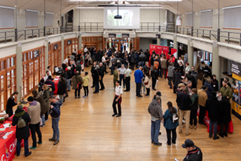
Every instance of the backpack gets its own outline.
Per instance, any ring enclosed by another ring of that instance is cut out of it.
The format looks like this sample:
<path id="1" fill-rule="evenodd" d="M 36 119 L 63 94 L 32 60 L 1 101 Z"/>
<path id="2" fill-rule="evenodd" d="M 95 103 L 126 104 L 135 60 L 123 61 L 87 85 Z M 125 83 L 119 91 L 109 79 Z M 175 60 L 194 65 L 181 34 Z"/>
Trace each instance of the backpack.
<path id="1" fill-rule="evenodd" d="M 22 117 L 23 116 L 21 116 L 18 121 L 17 123 L 17 127 L 20 128 L 24 128 L 26 125 L 26 123 Z"/>
<path id="2" fill-rule="evenodd" d="M 172 113 L 172 117 L 171 118 L 173 123 L 177 122 L 179 118 L 178 119 L 177 111 L 174 113 Z"/>

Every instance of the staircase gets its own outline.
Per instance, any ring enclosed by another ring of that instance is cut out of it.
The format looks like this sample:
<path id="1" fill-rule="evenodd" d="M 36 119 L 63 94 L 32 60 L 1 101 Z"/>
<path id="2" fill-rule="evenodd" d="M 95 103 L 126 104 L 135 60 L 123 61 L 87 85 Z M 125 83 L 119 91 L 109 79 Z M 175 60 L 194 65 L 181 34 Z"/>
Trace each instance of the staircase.
<path id="1" fill-rule="evenodd" d="M 65 32 L 73 32 L 73 23 L 71 22 L 67 22 L 65 28 Z"/>

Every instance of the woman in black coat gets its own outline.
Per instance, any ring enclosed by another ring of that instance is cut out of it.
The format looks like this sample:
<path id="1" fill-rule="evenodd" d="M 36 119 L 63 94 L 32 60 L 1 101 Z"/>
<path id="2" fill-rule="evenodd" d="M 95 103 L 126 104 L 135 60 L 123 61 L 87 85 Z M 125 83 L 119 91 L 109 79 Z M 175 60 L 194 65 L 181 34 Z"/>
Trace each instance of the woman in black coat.
<path id="1" fill-rule="evenodd" d="M 17 154 L 18 157 L 20 155 L 21 147 L 21 140 L 24 139 L 24 141 L 25 157 L 29 156 L 31 153 L 30 151 L 29 153 L 28 142 L 28 138 L 30 134 L 29 131 L 29 127 L 28 123 L 30 122 L 30 118 L 27 112 L 25 112 L 22 108 L 24 107 L 21 105 L 20 104 L 15 112 L 15 114 L 13 118 L 12 125 L 13 126 L 17 125 L 19 119 L 21 116 L 24 121 L 25 121 L 26 125 L 26 126 L 22 128 L 18 128 L 18 126 L 16 126 L 16 130 L 17 146 L 16 148 Z"/>
<path id="2" fill-rule="evenodd" d="M 213 127 L 214 125 L 214 135 L 213 139 L 215 140 L 220 138 L 217 135 L 217 128 L 218 122 L 220 118 L 219 113 L 219 101 L 217 100 L 216 93 L 215 91 L 212 91 L 209 99 L 207 99 L 205 107 L 208 112 L 210 121 L 209 128 L 209 138 L 213 137 L 212 136 Z"/>
<path id="3" fill-rule="evenodd" d="M 96 66 L 93 72 L 93 79 L 95 88 L 95 92 L 93 93 L 98 93 L 99 91 L 99 75 L 98 68 L 100 67 Z"/>
<path id="4" fill-rule="evenodd" d="M 220 134 L 218 134 L 222 137 L 226 136 L 227 138 L 227 133 L 229 126 L 228 128 L 229 123 L 231 120 L 231 105 L 229 101 L 226 96 L 222 96 L 222 99 L 219 103 L 219 109 L 220 119 L 219 121 L 221 129 L 220 130 Z"/>
<path id="5" fill-rule="evenodd" d="M 153 67 L 153 70 L 151 71 L 152 83 L 152 89 L 155 90 L 157 89 L 155 89 L 156 83 L 157 78 L 158 80 L 158 72 L 156 68 L 157 67 Z"/>
<path id="6" fill-rule="evenodd" d="M 60 99 L 62 102 L 63 104 L 64 100 L 64 96 L 63 96 L 65 93 L 67 89 L 66 81 L 65 80 L 63 74 L 61 74 L 60 79 L 58 83 L 58 90 L 57 94 L 58 94 Z"/>
<path id="7" fill-rule="evenodd" d="M 10 118 L 13 114 L 13 108 L 12 110 L 13 106 L 14 106 L 18 104 L 14 101 L 18 94 L 18 93 L 16 90 L 10 97 L 7 102 L 6 108 L 6 112 L 9 116 Z"/>

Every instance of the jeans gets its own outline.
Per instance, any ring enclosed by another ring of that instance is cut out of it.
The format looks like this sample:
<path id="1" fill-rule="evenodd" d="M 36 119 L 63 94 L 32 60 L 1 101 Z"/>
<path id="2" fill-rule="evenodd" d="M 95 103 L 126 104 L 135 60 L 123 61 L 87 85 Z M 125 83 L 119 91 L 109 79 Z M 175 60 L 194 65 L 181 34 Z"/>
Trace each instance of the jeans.
<path id="1" fill-rule="evenodd" d="M 179 110 L 179 132 L 183 131 L 182 130 L 182 124 L 183 118 L 185 118 L 186 124 L 186 134 L 190 133 L 189 132 L 189 128 L 190 116 L 190 110 Z"/>
<path id="2" fill-rule="evenodd" d="M 60 118 L 60 117 L 56 118 L 52 118 L 52 123 L 53 135 L 53 139 L 59 140 L 59 130 L 58 125 Z"/>
<path id="3" fill-rule="evenodd" d="M 172 139 L 172 143 L 175 144 L 176 142 L 177 135 L 176 131 L 176 127 L 175 129 L 166 129 L 167 137 L 167 144 L 170 145 L 171 145 L 171 141 Z M 172 133 L 172 138 L 171 136 Z"/>
<path id="4" fill-rule="evenodd" d="M 198 106 L 200 107 L 199 120 L 199 124 L 206 124 L 204 123 L 204 119 L 206 111 L 206 110 L 205 106 Z"/>
<path id="5" fill-rule="evenodd" d="M 123 89 L 125 87 L 124 76 L 124 74 L 120 74 L 119 76 L 120 84 L 121 87 L 122 83 L 123 81 Z"/>
<path id="6" fill-rule="evenodd" d="M 153 70 L 153 65 L 151 65 L 151 70 Z"/>
<path id="7" fill-rule="evenodd" d="M 71 89 L 71 82 L 70 84 L 71 80 L 72 79 L 67 79 L 67 83 L 68 91 L 72 90 Z"/>
<path id="8" fill-rule="evenodd" d="M 150 93 L 150 88 L 146 88 L 147 92 L 146 96 L 147 95 L 151 94 Z"/>
<path id="9" fill-rule="evenodd" d="M 113 75 L 114 67 L 114 65 L 112 63 L 111 70 L 111 75 Z"/>
<path id="10" fill-rule="evenodd" d="M 36 147 L 36 142 L 37 144 L 36 138 L 36 134 L 35 134 L 37 131 L 38 138 L 40 143 L 42 143 L 42 135 L 40 129 L 40 122 L 36 124 L 29 124 L 29 125 L 31 132 L 33 143 L 32 142 L 32 147 Z"/>
<path id="11" fill-rule="evenodd" d="M 88 96 L 89 90 L 88 91 L 88 86 L 83 86 L 85 94 L 85 96 Z"/>
<path id="12" fill-rule="evenodd" d="M 130 91 L 130 77 L 126 77 L 126 91 Z"/>
<path id="13" fill-rule="evenodd" d="M 217 137 L 217 129 L 218 121 L 212 121 L 210 118 L 209 131 L 209 137 L 212 137 L 212 133 L 214 129 L 214 137 Z M 213 129 L 213 127 L 214 127 L 214 128 Z"/>
<path id="14" fill-rule="evenodd" d="M 45 118 L 43 114 L 41 117 L 42 121 L 42 125 L 45 125 Z"/>
<path id="15" fill-rule="evenodd" d="M 29 154 L 28 139 L 24 139 L 24 155 L 26 156 L 30 155 Z M 17 147 L 16 145 L 17 156 L 21 155 L 20 154 L 21 148 L 21 140 L 23 139 L 17 139 Z"/>
<path id="16" fill-rule="evenodd" d="M 77 98 L 77 93 L 79 98 L 80 96 L 80 87 L 78 90 L 76 87 L 75 92 L 75 98 Z"/>
<path id="17" fill-rule="evenodd" d="M 103 81 L 103 77 L 101 77 L 100 84 L 102 90 L 106 88 L 105 87 Z"/>
<path id="18" fill-rule="evenodd" d="M 143 93 L 145 93 L 145 84 L 142 82 L 140 90 L 140 93 L 142 93 L 142 87 L 143 89 Z"/>
<path id="19" fill-rule="evenodd" d="M 140 96 L 140 91 L 142 83 L 136 83 L 136 96 Z"/>
<path id="20" fill-rule="evenodd" d="M 167 75 L 167 69 L 163 69 L 162 75 L 163 74 L 166 79 Z"/>
<path id="21" fill-rule="evenodd" d="M 117 103 L 118 105 L 118 113 L 121 117 L 121 105 L 118 100 L 116 103 L 116 99 L 118 98 L 116 95 L 113 101 L 113 104 L 112 105 L 114 114 L 117 114 L 116 105 Z"/>
<path id="22" fill-rule="evenodd" d="M 170 89 L 172 89 L 173 77 L 169 77 L 168 80 L 168 84 L 170 87 Z"/>
<path id="23" fill-rule="evenodd" d="M 190 117 L 190 124 L 192 127 L 193 123 L 194 121 L 194 126 L 198 125 L 197 124 L 197 110 L 191 110 Z"/>
<path id="24" fill-rule="evenodd" d="M 158 143 L 158 139 L 160 127 L 160 120 L 155 120 L 157 121 L 151 121 L 151 138 L 153 142 L 154 140 L 154 143 Z"/>
<path id="25" fill-rule="evenodd" d="M 98 93 L 99 91 L 99 81 L 95 81 L 94 83 L 95 89 L 95 93 Z"/>
<path id="26" fill-rule="evenodd" d="M 140 63 L 139 61 L 139 66 L 140 66 L 144 67 L 145 63 L 146 62 L 142 61 Z"/>

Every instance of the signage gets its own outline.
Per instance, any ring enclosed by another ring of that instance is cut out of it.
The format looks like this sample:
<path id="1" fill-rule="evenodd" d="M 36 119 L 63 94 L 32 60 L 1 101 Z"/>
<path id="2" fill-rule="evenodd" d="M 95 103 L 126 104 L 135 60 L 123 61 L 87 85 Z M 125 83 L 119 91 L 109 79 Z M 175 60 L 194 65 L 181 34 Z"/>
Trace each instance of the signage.
<path id="1" fill-rule="evenodd" d="M 241 76 L 240 69 L 241 71 L 241 64 L 231 61 L 231 72 L 237 75 Z"/>
<path id="2" fill-rule="evenodd" d="M 114 33 L 109 33 L 109 38 L 115 38 L 116 36 L 116 34 Z"/>
<path id="3" fill-rule="evenodd" d="M 67 43 L 68 45 L 72 44 L 72 40 L 68 40 Z"/>
<path id="4" fill-rule="evenodd" d="M 58 44 L 55 44 L 54 46 L 54 50 L 58 49 Z"/>
<path id="5" fill-rule="evenodd" d="M 117 37 L 121 37 L 121 34 L 118 34 Z"/>
<path id="6" fill-rule="evenodd" d="M 157 45 L 156 48 L 155 52 L 156 50 L 156 54 L 161 55 L 162 53 L 162 46 Z"/>
<path id="7" fill-rule="evenodd" d="M 122 33 L 122 38 L 129 38 L 129 34 L 127 33 Z"/>
<path id="8" fill-rule="evenodd" d="M 39 50 L 35 50 L 34 52 L 33 50 L 34 59 L 38 57 L 39 57 Z"/>

